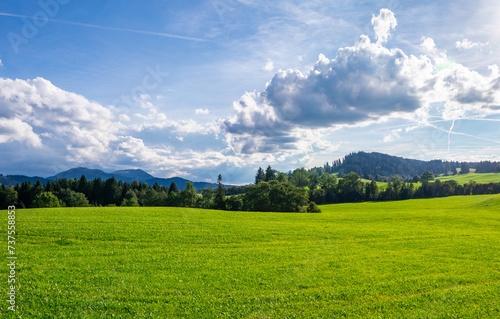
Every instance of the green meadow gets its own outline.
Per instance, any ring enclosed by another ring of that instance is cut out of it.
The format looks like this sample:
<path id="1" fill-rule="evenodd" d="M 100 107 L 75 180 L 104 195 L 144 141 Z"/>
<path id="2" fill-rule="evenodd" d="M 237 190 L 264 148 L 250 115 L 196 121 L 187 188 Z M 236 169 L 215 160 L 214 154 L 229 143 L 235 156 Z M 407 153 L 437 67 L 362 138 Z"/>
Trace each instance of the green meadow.
<path id="1" fill-rule="evenodd" d="M 322 206 L 323 214 L 232 212 L 179 208 L 69 208 L 18 210 L 16 222 L 19 232 L 17 240 L 17 312 L 8 311 L 6 279 L 9 271 L 5 259 L 0 268 L 2 280 L 0 310 L 4 318 L 305 318 L 500 318 L 500 195 L 483 195 L 393 202 L 346 204 Z M 2 241 L 6 256 L 6 227 L 2 227 Z M 2 211 L 3 221 L 7 225 L 6 211 Z"/>
<path id="2" fill-rule="evenodd" d="M 441 180 L 442 182 L 450 180 L 454 180 L 461 184 L 469 183 L 470 181 L 474 181 L 481 184 L 486 183 L 500 183 L 500 173 L 476 173 L 472 172 L 467 174 L 450 176 L 441 176 L 436 178 L 437 180 Z"/>

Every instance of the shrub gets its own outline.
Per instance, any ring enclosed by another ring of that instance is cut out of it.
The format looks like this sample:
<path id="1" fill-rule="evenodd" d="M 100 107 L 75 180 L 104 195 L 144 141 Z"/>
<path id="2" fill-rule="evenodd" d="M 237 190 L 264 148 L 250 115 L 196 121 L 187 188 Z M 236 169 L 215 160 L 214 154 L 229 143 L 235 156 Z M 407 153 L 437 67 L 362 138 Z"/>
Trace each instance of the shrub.
<path id="1" fill-rule="evenodd" d="M 37 195 L 36 196 L 33 201 L 31 205 L 34 208 L 45 208 L 60 207 L 60 204 L 58 198 L 50 192 L 44 192 Z"/>
<path id="2" fill-rule="evenodd" d="M 317 206 L 315 202 L 310 202 L 306 209 L 307 213 L 321 213 L 321 209 Z"/>

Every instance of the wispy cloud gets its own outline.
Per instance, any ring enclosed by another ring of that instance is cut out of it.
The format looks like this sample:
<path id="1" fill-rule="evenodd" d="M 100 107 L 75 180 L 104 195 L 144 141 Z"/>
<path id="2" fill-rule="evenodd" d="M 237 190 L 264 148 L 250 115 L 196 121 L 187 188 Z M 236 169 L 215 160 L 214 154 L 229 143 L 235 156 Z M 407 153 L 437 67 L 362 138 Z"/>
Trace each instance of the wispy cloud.
<path id="1" fill-rule="evenodd" d="M 480 42 L 473 42 L 466 38 L 461 41 L 457 41 L 456 44 L 456 48 L 466 50 L 471 49 L 477 47 L 481 48 L 490 46 L 490 43 L 488 42 L 484 43 Z"/>
<path id="2" fill-rule="evenodd" d="M 190 37 L 179 35 L 167 33 L 150 31 L 138 30 L 105 26 L 92 24 L 69 21 L 56 19 L 47 19 L 47 21 L 78 26 L 89 28 L 92 28 L 106 30 L 122 32 L 126 32 L 140 34 L 155 36 L 191 41 L 198 42 L 214 42 L 213 40 L 201 39 L 203 38 Z M 0 16 L 12 17 L 25 19 L 36 20 L 32 17 L 28 16 L 9 13 L 0 12 Z"/>

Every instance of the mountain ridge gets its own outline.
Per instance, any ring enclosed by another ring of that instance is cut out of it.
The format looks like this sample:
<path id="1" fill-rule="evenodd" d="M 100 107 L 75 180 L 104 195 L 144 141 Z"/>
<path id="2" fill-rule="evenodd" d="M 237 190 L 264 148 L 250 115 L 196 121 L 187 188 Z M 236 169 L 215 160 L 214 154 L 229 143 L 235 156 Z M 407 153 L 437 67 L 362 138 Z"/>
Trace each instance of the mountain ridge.
<path id="1" fill-rule="evenodd" d="M 152 186 L 156 183 L 161 186 L 170 187 L 171 183 L 174 182 L 179 190 L 184 190 L 186 185 L 189 180 L 180 177 L 164 178 L 157 178 L 141 169 L 119 170 L 108 173 L 100 169 L 91 169 L 83 167 L 76 167 L 45 178 L 36 176 L 34 177 L 22 175 L 12 175 L 0 176 L 0 184 L 4 184 L 6 186 L 13 186 L 29 180 L 33 185 L 38 179 L 43 184 L 60 179 L 80 179 L 84 174 L 87 180 L 93 180 L 97 178 L 104 180 L 114 177 L 116 180 L 129 183 L 136 181 Z M 216 188 L 218 184 L 214 183 L 195 181 L 191 181 L 196 189 L 211 188 Z"/>

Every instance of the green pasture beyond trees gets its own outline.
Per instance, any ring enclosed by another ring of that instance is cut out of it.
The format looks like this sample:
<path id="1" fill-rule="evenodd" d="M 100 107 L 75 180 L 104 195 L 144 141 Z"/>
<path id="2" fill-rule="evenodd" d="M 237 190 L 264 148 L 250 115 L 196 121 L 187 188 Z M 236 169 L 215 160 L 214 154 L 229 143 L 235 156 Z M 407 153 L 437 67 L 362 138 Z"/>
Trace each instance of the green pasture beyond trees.
<path id="1" fill-rule="evenodd" d="M 462 174 L 450 176 L 442 176 L 435 178 L 437 179 L 442 181 L 442 182 L 450 180 L 454 180 L 458 183 L 462 185 L 471 181 L 474 181 L 478 183 L 500 183 L 500 173 L 469 173 L 467 174 Z"/>
<path id="2" fill-rule="evenodd" d="M 434 178 L 431 182 L 435 180 L 439 180 L 442 182 L 448 181 L 455 180 L 458 184 L 463 185 L 472 181 L 473 181 L 479 184 L 496 183 L 500 183 L 500 173 L 480 173 L 470 172 L 472 173 L 446 176 L 439 176 Z M 387 182 L 376 182 L 382 192 L 387 188 Z M 423 184 L 419 183 L 415 183 L 415 188 L 418 188 Z M 371 180 L 361 179 L 365 183 L 369 183 Z"/>
<path id="3" fill-rule="evenodd" d="M 143 318 L 294 318 L 452 318 L 499 318 L 500 311 L 500 195 L 481 195 L 392 202 L 378 202 L 321 206 L 323 214 L 264 213 L 217 211 L 181 208 L 134 208 L 120 207 L 98 208 L 62 208 L 18 210 L 16 215 L 19 234 L 17 240 L 17 313 L 7 311 L 7 265 L 0 266 L 2 318 Z M 1 236 L 6 240 L 6 227 L 2 227 Z M 2 211 L 3 221 L 7 225 L 7 213 Z"/>

